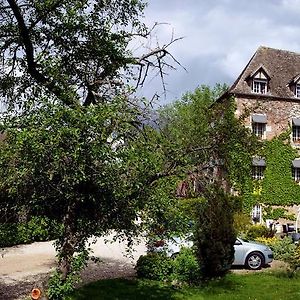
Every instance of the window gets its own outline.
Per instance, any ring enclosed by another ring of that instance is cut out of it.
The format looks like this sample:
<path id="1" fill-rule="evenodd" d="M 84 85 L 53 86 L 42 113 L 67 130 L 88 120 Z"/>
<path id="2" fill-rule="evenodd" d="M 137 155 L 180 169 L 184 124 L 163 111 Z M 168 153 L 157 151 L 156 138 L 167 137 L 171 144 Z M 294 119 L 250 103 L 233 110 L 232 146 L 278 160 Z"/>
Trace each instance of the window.
<path id="1" fill-rule="evenodd" d="M 252 87 L 252 91 L 255 93 L 262 94 L 266 94 L 267 92 L 267 80 L 261 79 L 253 79 Z"/>
<path id="2" fill-rule="evenodd" d="M 292 129 L 292 139 L 294 143 L 299 143 L 300 145 L 300 126 L 297 126 L 293 124 Z"/>
<path id="3" fill-rule="evenodd" d="M 265 166 L 252 166 L 252 177 L 253 179 L 260 180 L 264 178 L 264 174 Z"/>
<path id="4" fill-rule="evenodd" d="M 262 209 L 261 205 L 255 205 L 252 209 L 252 219 L 255 223 L 259 222 L 260 224 L 261 220 L 262 214 Z"/>
<path id="5" fill-rule="evenodd" d="M 300 84 L 296 84 L 295 89 L 295 96 L 298 98 L 300 98 Z"/>
<path id="6" fill-rule="evenodd" d="M 299 182 L 300 182 L 300 168 L 293 167 L 292 170 L 292 177 L 294 181 Z"/>
<path id="7" fill-rule="evenodd" d="M 258 138 L 263 139 L 265 136 L 266 128 L 266 124 L 264 123 L 253 122 L 252 125 L 252 130 L 253 134 L 255 134 Z"/>

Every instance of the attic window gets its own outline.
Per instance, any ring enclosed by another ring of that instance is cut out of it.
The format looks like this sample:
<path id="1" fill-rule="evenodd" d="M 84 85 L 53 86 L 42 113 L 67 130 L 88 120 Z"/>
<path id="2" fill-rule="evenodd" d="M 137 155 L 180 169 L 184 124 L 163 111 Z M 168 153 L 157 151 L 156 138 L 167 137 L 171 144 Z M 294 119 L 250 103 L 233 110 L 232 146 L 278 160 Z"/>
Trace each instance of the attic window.
<path id="1" fill-rule="evenodd" d="M 267 92 L 267 80 L 257 79 L 253 79 L 252 90 L 255 93 L 262 94 L 266 94 Z M 299 91 L 300 93 L 300 90 Z"/>
<path id="2" fill-rule="evenodd" d="M 295 96 L 298 98 L 300 98 L 300 84 L 298 84 L 300 83 L 296 84 L 295 89 Z"/>
<path id="3" fill-rule="evenodd" d="M 262 67 L 252 75 L 249 77 L 251 84 L 252 92 L 258 94 L 266 94 L 268 91 L 268 83 L 269 77 Z"/>

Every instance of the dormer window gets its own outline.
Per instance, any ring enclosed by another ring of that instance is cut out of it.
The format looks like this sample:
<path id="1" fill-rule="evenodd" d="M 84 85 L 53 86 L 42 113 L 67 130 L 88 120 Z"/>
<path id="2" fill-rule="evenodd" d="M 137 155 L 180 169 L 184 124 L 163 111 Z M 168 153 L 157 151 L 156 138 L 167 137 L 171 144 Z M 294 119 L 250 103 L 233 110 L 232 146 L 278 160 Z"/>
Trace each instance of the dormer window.
<path id="1" fill-rule="evenodd" d="M 259 69 L 252 74 L 248 76 L 248 80 L 247 78 L 248 83 L 251 87 L 252 92 L 258 94 L 267 94 L 268 90 L 268 85 L 270 78 L 262 66 Z"/>
<path id="2" fill-rule="evenodd" d="M 300 98 L 300 85 L 298 82 L 295 87 L 295 96 L 298 98 Z"/>
<path id="3" fill-rule="evenodd" d="M 288 84 L 289 87 L 291 91 L 294 95 L 296 98 L 300 98 L 300 74 L 299 74 L 293 78 Z"/>
<path id="4" fill-rule="evenodd" d="M 253 82 L 252 90 L 254 93 L 265 94 L 267 93 L 267 80 L 262 80 L 254 79 Z"/>

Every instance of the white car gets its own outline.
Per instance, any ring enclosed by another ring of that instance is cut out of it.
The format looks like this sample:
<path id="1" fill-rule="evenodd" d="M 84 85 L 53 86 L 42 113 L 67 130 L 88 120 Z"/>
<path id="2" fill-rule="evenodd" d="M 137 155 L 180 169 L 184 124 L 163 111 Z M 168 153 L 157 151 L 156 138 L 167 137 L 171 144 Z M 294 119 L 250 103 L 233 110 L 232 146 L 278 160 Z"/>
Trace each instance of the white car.
<path id="1" fill-rule="evenodd" d="M 263 244 L 258 243 L 237 238 L 234 247 L 235 251 L 233 265 L 238 266 L 238 265 L 245 266 L 253 270 L 257 270 L 273 261 L 273 253 L 271 249 L 267 246 Z M 189 238 L 183 239 L 178 237 L 174 237 L 166 241 L 160 241 L 153 243 L 151 247 L 148 247 L 149 251 L 160 252 L 164 250 L 169 257 L 175 257 L 179 252 L 182 247 L 192 247 L 193 243 Z"/>

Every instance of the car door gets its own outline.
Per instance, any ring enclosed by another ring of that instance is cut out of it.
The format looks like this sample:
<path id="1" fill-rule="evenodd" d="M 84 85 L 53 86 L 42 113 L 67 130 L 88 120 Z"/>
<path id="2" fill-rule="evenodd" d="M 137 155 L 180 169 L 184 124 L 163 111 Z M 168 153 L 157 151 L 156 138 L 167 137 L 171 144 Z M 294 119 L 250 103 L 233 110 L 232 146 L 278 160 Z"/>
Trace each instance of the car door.
<path id="1" fill-rule="evenodd" d="M 246 250 L 244 246 L 242 241 L 239 239 L 237 239 L 234 245 L 234 249 L 235 251 L 233 265 L 244 265 L 245 261 L 245 256 Z"/>

